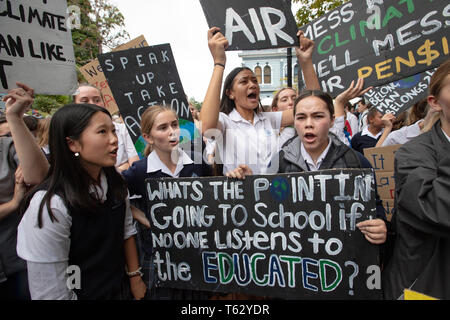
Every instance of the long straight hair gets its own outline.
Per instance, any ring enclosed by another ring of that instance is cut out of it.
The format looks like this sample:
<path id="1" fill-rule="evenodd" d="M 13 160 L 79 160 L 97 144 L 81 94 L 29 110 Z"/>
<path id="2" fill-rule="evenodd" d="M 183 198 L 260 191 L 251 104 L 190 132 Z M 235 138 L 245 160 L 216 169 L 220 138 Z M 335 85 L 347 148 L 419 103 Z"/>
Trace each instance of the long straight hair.
<path id="1" fill-rule="evenodd" d="M 83 132 L 90 123 L 93 116 L 98 112 L 102 112 L 111 117 L 107 110 L 98 106 L 89 104 L 69 104 L 59 109 L 52 117 L 49 131 L 50 167 L 46 179 L 32 190 L 27 196 L 24 202 L 27 206 L 33 195 L 40 190 L 47 190 L 40 204 L 38 216 L 38 227 L 42 228 L 42 214 L 44 205 L 46 205 L 52 222 L 56 220 L 50 206 L 50 201 L 55 194 L 61 197 L 68 208 L 79 209 L 88 212 L 93 212 L 101 204 L 99 200 L 98 194 L 92 194 L 90 188 L 95 182 L 83 167 L 79 160 L 69 148 L 67 138 L 74 140 L 78 140 Z M 118 200 L 125 199 L 127 192 L 125 181 L 117 171 L 114 166 L 102 168 L 108 181 L 108 187 L 114 199 Z"/>

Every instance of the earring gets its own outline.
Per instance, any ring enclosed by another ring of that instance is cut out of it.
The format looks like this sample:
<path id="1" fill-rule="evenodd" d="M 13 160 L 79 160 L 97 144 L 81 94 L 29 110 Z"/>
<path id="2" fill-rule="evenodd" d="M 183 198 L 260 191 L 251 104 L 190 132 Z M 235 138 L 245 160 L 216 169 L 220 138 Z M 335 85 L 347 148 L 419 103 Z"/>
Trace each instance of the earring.
<path id="1" fill-rule="evenodd" d="M 73 155 L 75 155 L 75 157 L 79 157 L 79 153 L 77 152 Z"/>

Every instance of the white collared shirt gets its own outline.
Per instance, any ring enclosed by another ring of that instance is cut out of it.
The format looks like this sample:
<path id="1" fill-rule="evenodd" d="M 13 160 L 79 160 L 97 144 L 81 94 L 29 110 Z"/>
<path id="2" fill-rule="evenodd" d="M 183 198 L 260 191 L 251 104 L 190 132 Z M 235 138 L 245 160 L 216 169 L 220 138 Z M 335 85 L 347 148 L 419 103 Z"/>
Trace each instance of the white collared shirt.
<path id="1" fill-rule="evenodd" d="M 126 128 L 125 124 L 121 123 L 113 122 L 118 140 L 118 146 L 117 157 L 115 166 L 118 166 L 129 161 L 127 160 L 138 155 L 134 145 L 130 136 Z"/>
<path id="2" fill-rule="evenodd" d="M 444 130 L 443 130 L 441 126 L 441 129 L 444 135 L 447 139 L 450 143 L 450 136 L 448 136 Z"/>
<path id="3" fill-rule="evenodd" d="M 382 144 L 382 146 L 386 146 L 398 144 L 403 144 L 407 142 L 417 136 L 420 135 L 421 131 L 419 125 L 419 123 L 424 121 L 425 120 L 420 120 L 409 126 L 405 126 L 401 128 L 390 133 Z"/>
<path id="4" fill-rule="evenodd" d="M 301 143 L 301 153 L 302 157 L 306 162 L 309 168 L 309 171 L 315 171 L 319 170 L 320 167 L 330 148 L 331 144 L 331 139 L 329 139 L 329 142 L 326 148 L 317 159 L 317 163 L 314 163 L 314 162 L 309 154 L 304 147 L 303 143 Z"/>
<path id="5" fill-rule="evenodd" d="M 170 176 L 175 178 L 179 177 L 179 175 L 184 166 L 193 163 L 193 161 L 181 148 L 177 148 L 175 152 L 178 152 L 178 159 L 177 166 L 173 174 L 169 168 L 161 161 L 156 151 L 152 151 L 147 158 L 147 173 L 155 172 L 160 170 L 164 173 Z"/>
<path id="6" fill-rule="evenodd" d="M 246 164 L 251 168 L 254 174 L 265 174 L 272 156 L 278 151 L 278 140 L 282 117 L 282 112 L 262 112 L 254 114 L 253 124 L 242 117 L 235 108 L 227 115 L 221 112 L 219 114 L 218 127 L 222 132 L 222 137 L 216 137 L 216 147 L 223 164 L 223 174 L 233 170 L 241 164 Z"/>
<path id="7" fill-rule="evenodd" d="M 383 128 L 376 136 L 372 134 L 369 130 L 369 126 L 368 125 L 362 130 L 361 135 L 362 136 L 366 135 L 374 139 L 378 139 L 382 134 L 384 130 Z"/>

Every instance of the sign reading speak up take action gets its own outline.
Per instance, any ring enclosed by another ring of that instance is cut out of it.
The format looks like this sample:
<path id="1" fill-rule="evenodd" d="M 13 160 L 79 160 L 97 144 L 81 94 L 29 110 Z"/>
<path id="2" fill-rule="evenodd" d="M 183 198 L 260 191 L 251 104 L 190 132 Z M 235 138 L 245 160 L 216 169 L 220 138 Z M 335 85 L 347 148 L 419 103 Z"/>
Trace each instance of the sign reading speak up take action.
<path id="1" fill-rule="evenodd" d="M 297 31 L 297 26 L 290 7 L 287 4 L 285 0 L 273 0 L 269 1 L 249 0 L 200 0 L 205 15 L 208 23 L 209 27 L 219 27 L 224 35 L 228 40 L 229 44 L 228 50 L 253 50 L 282 47 L 289 47 L 298 46 L 299 42 L 296 35 Z"/>
<path id="2" fill-rule="evenodd" d="M 315 41 L 315 51 L 313 55 L 313 60 L 322 88 L 334 97 L 347 88 L 353 79 L 364 78 L 366 86 L 377 86 L 395 81 L 434 68 L 450 57 L 449 52 L 449 45 L 450 5 L 448 1 L 422 0 L 354 0 L 343 5 L 301 28 L 307 37 Z"/>
<path id="3" fill-rule="evenodd" d="M 376 217 L 373 171 L 369 169 L 337 169 L 303 173 L 256 176 L 247 176 L 244 180 L 230 179 L 223 177 L 146 179 L 148 209 L 147 216 L 151 225 L 151 238 L 154 254 L 153 258 L 157 286 L 220 292 L 237 292 L 254 295 L 294 299 L 381 299 L 378 247 L 368 242 L 355 224 Z"/>
<path id="4" fill-rule="evenodd" d="M 146 145 L 141 135 L 141 115 L 147 108 L 157 104 L 167 106 L 176 111 L 180 121 L 180 128 L 191 123 L 192 130 L 181 130 L 182 138 L 187 136 L 189 140 L 193 139 L 193 122 L 186 97 L 177 70 L 173 54 L 169 43 L 152 46 L 107 53 L 98 56 L 100 64 L 127 128 L 138 152 L 142 149 L 138 145 Z"/>

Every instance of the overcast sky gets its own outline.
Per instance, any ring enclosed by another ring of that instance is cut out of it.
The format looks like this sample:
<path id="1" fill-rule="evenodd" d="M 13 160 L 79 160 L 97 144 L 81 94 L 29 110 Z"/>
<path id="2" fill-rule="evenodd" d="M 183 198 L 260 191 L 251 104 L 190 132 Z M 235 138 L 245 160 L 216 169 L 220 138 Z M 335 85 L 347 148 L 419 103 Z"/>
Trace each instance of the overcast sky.
<path id="1" fill-rule="evenodd" d="M 126 29 L 132 39 L 142 34 L 150 46 L 165 43 L 170 43 L 185 93 L 190 97 L 194 97 L 198 101 L 203 101 L 208 86 L 212 71 L 213 61 L 207 43 L 207 35 L 208 25 L 199 0 L 110 0 L 111 3 L 117 6 L 125 18 Z M 228 51 L 225 75 L 234 68 L 241 65 L 241 60 L 236 51 Z"/>

